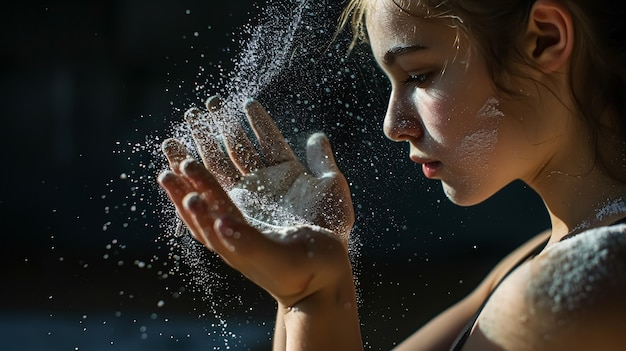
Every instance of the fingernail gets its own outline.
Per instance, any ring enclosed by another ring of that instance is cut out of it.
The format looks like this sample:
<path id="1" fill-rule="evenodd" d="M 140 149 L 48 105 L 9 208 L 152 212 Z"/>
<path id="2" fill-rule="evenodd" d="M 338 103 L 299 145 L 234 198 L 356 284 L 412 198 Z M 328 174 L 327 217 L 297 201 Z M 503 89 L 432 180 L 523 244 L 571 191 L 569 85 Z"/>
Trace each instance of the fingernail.
<path id="1" fill-rule="evenodd" d="M 310 135 L 310 136 L 307 140 L 307 146 L 312 146 L 312 145 L 324 143 L 327 139 L 326 135 L 322 132 L 317 132 Z"/>
<path id="2" fill-rule="evenodd" d="M 184 114 L 184 118 L 188 121 L 192 121 L 197 119 L 201 117 L 202 116 L 202 112 L 199 108 L 195 107 L 191 107 L 193 108 L 189 108 Z"/>
<path id="3" fill-rule="evenodd" d="M 221 98 L 219 95 L 215 95 L 208 98 L 205 103 L 206 108 L 210 111 L 215 111 L 221 108 L 222 102 Z"/>
<path id="4" fill-rule="evenodd" d="M 244 108 L 247 109 L 253 108 L 257 105 L 257 101 L 253 98 L 248 98 L 244 103 Z"/>
<path id="5" fill-rule="evenodd" d="M 198 161 L 192 158 L 188 158 L 181 162 L 179 168 L 181 172 L 189 175 L 191 174 L 195 174 L 195 172 L 197 172 L 199 168 L 197 167 L 200 165 Z"/>
<path id="6" fill-rule="evenodd" d="M 164 140 L 162 144 L 161 143 L 161 148 L 164 153 L 169 154 L 176 151 L 180 151 L 182 150 L 181 146 L 182 146 L 178 140 L 171 138 L 167 138 L 169 139 Z"/>
<path id="7" fill-rule="evenodd" d="M 197 211 L 201 202 L 201 198 L 199 194 L 196 192 L 191 192 L 184 197 L 183 202 L 183 206 L 187 209 L 192 211 L 193 212 Z"/>
<path id="8" fill-rule="evenodd" d="M 157 180 L 159 183 L 163 183 L 173 179 L 173 176 L 175 176 L 175 173 L 170 170 L 166 170 L 162 172 L 161 172 L 158 177 Z"/>

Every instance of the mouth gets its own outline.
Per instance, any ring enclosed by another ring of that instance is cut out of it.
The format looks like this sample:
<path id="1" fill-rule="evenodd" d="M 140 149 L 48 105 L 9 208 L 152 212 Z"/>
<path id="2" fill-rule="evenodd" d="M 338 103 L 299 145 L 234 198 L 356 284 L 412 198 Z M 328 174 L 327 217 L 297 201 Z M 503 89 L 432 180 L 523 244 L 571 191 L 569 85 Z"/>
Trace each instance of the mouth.
<path id="1" fill-rule="evenodd" d="M 442 162 L 431 159 L 422 158 L 415 156 L 411 155 L 410 157 L 412 161 L 422 165 L 422 170 L 426 178 L 432 179 L 436 176 L 442 164 Z"/>
<path id="2" fill-rule="evenodd" d="M 441 165 L 441 162 L 437 161 L 432 162 L 422 163 L 422 170 L 425 176 L 430 179 L 434 178 L 436 176 Z"/>

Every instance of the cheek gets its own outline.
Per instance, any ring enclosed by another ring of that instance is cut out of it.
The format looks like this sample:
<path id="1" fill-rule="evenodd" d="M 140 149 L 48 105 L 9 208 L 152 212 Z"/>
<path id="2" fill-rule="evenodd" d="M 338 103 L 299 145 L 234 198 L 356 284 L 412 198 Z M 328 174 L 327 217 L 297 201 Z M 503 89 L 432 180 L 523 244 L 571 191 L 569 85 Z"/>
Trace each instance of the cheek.
<path id="1" fill-rule="evenodd" d="M 454 102 L 454 98 L 441 89 L 437 90 L 433 89 L 426 92 L 417 93 L 415 97 L 419 115 L 430 138 L 438 144 L 443 144 L 450 140 L 452 136 L 451 130 L 454 126 L 455 115 L 459 112 L 457 107 Z"/>
<path id="2" fill-rule="evenodd" d="M 455 148 L 455 145 L 471 143 L 470 139 L 469 141 L 462 140 L 475 131 L 476 108 L 462 101 L 458 100 L 457 95 L 443 93 L 441 90 L 421 99 L 420 108 L 420 112 L 426 131 L 432 140 L 438 145 Z"/>
<path id="3" fill-rule="evenodd" d="M 477 167 L 487 170 L 491 154 L 492 154 L 498 139 L 498 131 L 496 127 L 492 129 L 485 129 L 479 130 L 463 138 L 459 144 L 456 154 L 464 164 L 472 163 Z"/>
<path id="4" fill-rule="evenodd" d="M 437 112 L 449 116 L 445 121 L 440 118 L 437 130 L 440 134 L 438 140 L 446 142 L 439 145 L 445 147 L 448 160 L 462 168 L 473 169 L 477 167 L 486 168 L 498 143 L 500 122 L 504 115 L 499 106 L 499 101 L 492 97 L 471 101 L 464 101 L 464 103 L 447 103 L 439 104 Z M 484 102 L 476 104 L 476 101 Z"/>
<path id="5" fill-rule="evenodd" d="M 494 98 L 488 98 L 482 106 L 477 111 L 472 118 L 473 121 L 471 131 L 461 138 L 457 148 L 453 153 L 461 164 L 469 165 L 470 162 L 473 169 L 487 171 L 489 166 L 490 161 L 495 152 L 499 137 L 499 126 L 504 114 L 499 108 L 499 101 Z"/>
<path id="6" fill-rule="evenodd" d="M 480 106 L 477 106 L 477 101 L 485 101 L 484 96 L 482 99 L 476 95 L 481 94 L 474 89 L 469 89 L 465 79 L 461 75 L 456 72 L 450 71 L 433 86 L 426 90 L 416 92 L 417 105 L 422 109 L 420 114 L 427 129 L 432 138 L 439 143 L 458 143 L 460 139 L 472 132 L 473 124 L 472 120 L 475 119 Z"/>

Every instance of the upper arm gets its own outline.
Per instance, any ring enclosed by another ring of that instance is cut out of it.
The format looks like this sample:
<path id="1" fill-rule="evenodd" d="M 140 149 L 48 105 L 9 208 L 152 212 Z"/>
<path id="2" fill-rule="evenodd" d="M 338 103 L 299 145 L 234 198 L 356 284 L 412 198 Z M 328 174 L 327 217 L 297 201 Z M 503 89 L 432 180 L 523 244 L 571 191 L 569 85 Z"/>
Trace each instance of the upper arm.
<path id="1" fill-rule="evenodd" d="M 400 344 L 394 351 L 413 350 L 439 350 L 448 348 L 473 316 L 495 286 L 517 262 L 548 237 L 548 231 L 539 234 L 534 237 L 508 255 L 496 265 L 477 287 L 467 296 L 438 315 Z"/>

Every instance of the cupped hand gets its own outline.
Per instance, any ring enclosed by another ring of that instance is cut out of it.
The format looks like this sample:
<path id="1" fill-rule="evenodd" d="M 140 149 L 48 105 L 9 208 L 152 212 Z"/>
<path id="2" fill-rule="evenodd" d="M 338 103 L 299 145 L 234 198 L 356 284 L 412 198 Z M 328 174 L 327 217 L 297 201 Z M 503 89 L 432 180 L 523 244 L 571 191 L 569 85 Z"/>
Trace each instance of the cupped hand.
<path id="1" fill-rule="evenodd" d="M 186 112 L 186 118 L 204 165 L 190 157 L 184 145 L 177 140 L 169 139 L 163 143 L 163 150 L 169 161 L 171 170 L 165 171 L 159 176 L 159 182 L 175 206 L 178 213 L 196 239 L 221 256 L 226 262 L 273 295 L 280 302 L 289 306 L 349 274 L 350 268 L 346 247 L 354 217 L 348 184 L 336 165 L 328 139 L 321 132 L 310 136 L 307 145 L 307 168 L 300 163 L 265 109 L 256 101 L 246 102 L 245 111 L 260 148 L 259 153 L 240 125 L 222 130 L 217 139 L 211 123 L 220 123 L 220 102 L 216 97 L 207 102 L 208 113 L 194 108 Z"/>

